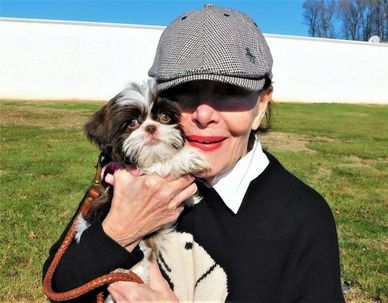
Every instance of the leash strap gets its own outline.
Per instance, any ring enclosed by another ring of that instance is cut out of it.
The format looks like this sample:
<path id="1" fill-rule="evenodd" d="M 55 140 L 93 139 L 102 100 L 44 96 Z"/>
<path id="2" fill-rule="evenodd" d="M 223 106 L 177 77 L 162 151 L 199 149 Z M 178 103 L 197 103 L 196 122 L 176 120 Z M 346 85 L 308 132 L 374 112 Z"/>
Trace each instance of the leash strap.
<path id="1" fill-rule="evenodd" d="M 119 272 L 111 273 L 98 277 L 76 288 L 63 292 L 57 292 L 52 289 L 52 279 L 56 269 L 62 257 L 74 239 L 76 232 L 78 214 L 82 214 L 84 216 L 88 213 L 93 203 L 105 190 L 105 189 L 101 181 L 101 172 L 104 160 L 104 156 L 101 153 L 95 166 L 96 172 L 93 182 L 83 200 L 81 203 L 81 207 L 72 223 L 72 224 L 63 241 L 56 253 L 47 271 L 43 280 L 43 292 L 50 300 L 57 301 L 64 301 L 74 299 L 95 289 L 104 285 L 119 281 L 130 281 L 143 284 L 142 280 L 139 276 L 132 272 L 124 273 Z M 104 303 L 104 297 L 103 292 L 99 292 L 96 298 L 96 303 Z"/>

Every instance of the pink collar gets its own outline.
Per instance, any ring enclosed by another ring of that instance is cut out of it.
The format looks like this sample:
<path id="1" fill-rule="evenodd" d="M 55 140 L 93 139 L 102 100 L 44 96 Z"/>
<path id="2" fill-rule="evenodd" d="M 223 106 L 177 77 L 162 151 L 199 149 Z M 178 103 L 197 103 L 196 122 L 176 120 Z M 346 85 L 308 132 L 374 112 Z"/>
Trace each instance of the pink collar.
<path id="1" fill-rule="evenodd" d="M 101 171 L 101 179 L 112 186 L 114 186 L 114 178 L 113 176 L 115 171 L 121 168 L 124 168 L 133 175 L 136 176 L 141 176 L 142 174 L 139 169 L 129 165 L 124 165 L 120 163 L 116 162 L 110 162 L 105 165 L 104 166 Z"/>

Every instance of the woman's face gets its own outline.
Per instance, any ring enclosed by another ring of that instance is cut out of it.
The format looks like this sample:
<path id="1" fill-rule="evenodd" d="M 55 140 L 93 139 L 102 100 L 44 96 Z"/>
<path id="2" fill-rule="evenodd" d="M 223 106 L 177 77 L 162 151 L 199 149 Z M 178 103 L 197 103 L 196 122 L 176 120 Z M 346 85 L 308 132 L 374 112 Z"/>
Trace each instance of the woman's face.
<path id="1" fill-rule="evenodd" d="M 172 91 L 167 96 L 180 103 L 183 111 L 181 123 L 185 131 L 188 144 L 200 150 L 207 158 L 210 164 L 210 168 L 207 172 L 199 175 L 211 182 L 214 176 L 224 172 L 233 167 L 247 152 L 248 141 L 251 130 L 256 130 L 260 124 L 261 119 L 264 114 L 272 94 L 272 89 L 260 94 L 257 92 L 249 92 L 238 87 L 214 81 L 201 81 L 189 82 L 180 86 Z"/>

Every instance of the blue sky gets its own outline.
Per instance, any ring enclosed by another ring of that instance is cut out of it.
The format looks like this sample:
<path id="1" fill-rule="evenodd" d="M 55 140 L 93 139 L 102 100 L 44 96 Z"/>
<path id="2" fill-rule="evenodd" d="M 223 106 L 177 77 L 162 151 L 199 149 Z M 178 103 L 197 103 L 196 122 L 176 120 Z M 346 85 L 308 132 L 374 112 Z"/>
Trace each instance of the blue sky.
<path id="1" fill-rule="evenodd" d="M 303 17 L 302 0 L 264 0 L 216 1 L 198 1 L 178 0 L 172 1 L 150 0 L 139 1 L 131 0 L 99 0 L 89 1 L 69 0 L 65 1 L 49 0 L 38 1 L 32 0 L 0 0 L 0 17 L 41 19 L 86 21 L 116 23 L 152 25 L 167 25 L 176 17 L 186 11 L 202 7 L 206 3 L 211 3 L 223 7 L 229 7 L 237 9 L 253 17 L 264 33 L 290 35 L 307 36 L 307 26 L 303 24 Z"/>

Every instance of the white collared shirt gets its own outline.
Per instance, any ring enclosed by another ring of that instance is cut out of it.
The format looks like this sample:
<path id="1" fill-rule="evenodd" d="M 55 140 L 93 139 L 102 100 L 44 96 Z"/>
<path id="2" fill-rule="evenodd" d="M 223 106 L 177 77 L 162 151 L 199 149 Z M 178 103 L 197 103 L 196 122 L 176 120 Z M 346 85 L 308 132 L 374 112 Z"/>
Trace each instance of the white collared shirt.
<path id="1" fill-rule="evenodd" d="M 237 214 L 250 182 L 261 174 L 269 164 L 269 160 L 263 151 L 260 142 L 256 139 L 254 146 L 250 152 L 238 161 L 234 167 L 218 176 L 212 181 L 212 185 L 227 206 L 233 213 Z"/>

